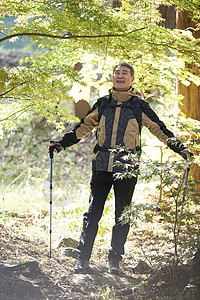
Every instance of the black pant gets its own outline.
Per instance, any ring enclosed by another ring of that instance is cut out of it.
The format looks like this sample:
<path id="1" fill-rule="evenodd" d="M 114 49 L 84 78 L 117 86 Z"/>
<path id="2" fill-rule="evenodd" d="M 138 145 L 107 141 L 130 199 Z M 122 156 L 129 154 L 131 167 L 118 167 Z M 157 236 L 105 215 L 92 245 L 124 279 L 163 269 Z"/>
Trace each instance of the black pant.
<path id="1" fill-rule="evenodd" d="M 123 224 L 119 221 L 119 217 L 120 217 L 124 209 L 124 207 L 130 204 L 134 190 L 138 178 L 133 177 L 130 179 L 115 180 L 113 173 L 100 171 L 93 171 L 91 183 L 91 192 L 89 202 L 89 208 L 87 212 L 83 215 L 83 226 L 80 239 L 80 242 L 77 248 L 79 254 L 79 258 L 89 260 L 90 258 L 94 242 L 98 229 L 98 223 L 101 218 L 103 211 L 106 199 L 113 184 L 114 187 L 115 203 L 115 224 L 113 227 L 112 233 L 111 248 L 109 252 L 109 258 L 121 260 L 124 253 L 124 245 L 126 241 L 130 226 L 129 223 Z"/>

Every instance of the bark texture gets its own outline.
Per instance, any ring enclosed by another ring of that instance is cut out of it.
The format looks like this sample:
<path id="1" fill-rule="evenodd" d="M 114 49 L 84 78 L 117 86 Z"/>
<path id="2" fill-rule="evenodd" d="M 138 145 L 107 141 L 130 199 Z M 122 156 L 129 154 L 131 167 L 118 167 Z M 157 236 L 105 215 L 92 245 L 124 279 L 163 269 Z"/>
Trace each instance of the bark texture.
<path id="1" fill-rule="evenodd" d="M 183 85 L 179 80 L 178 82 L 178 94 L 180 94 L 184 96 L 184 98 L 179 105 L 180 110 L 186 115 L 186 117 L 194 119 L 200 121 L 200 86 L 198 86 L 193 83 L 192 83 L 188 86 Z M 176 29 L 196 28 L 197 26 L 191 19 L 187 12 L 185 11 L 178 11 L 177 14 L 177 22 Z M 200 178 L 200 168 L 197 164 L 193 164 L 193 165 L 191 169 L 191 175 L 192 175 L 194 179 L 199 180 Z M 199 76 L 200 70 L 193 65 L 189 64 L 185 67 L 192 69 L 195 75 Z M 195 38 L 200 38 L 200 31 L 193 31 L 193 34 Z M 199 155 L 198 151 L 196 151 L 192 150 L 194 154 Z M 198 190 L 200 191 L 200 186 L 198 186 Z M 200 140 L 196 142 L 200 143 Z"/>

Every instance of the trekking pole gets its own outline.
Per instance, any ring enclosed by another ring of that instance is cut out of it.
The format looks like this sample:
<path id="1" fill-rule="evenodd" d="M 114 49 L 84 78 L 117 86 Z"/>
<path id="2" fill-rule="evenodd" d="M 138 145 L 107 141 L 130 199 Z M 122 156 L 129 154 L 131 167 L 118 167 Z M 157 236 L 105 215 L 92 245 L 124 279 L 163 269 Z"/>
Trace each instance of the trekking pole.
<path id="1" fill-rule="evenodd" d="M 187 186 L 188 178 L 191 165 L 191 163 L 187 168 L 185 177 L 185 181 L 183 194 L 182 203 L 180 215 L 180 220 L 178 228 L 178 235 L 180 232 L 180 228 L 183 210 L 184 203 L 186 194 L 186 190 Z"/>
<path id="2" fill-rule="evenodd" d="M 52 184 L 52 177 L 53 161 L 53 152 L 55 148 L 54 146 L 50 146 L 50 153 L 49 151 L 50 155 L 50 253 L 49 255 L 51 259 L 51 250 L 52 234 L 52 187 L 53 189 Z M 51 141 L 50 143 L 52 143 Z"/>

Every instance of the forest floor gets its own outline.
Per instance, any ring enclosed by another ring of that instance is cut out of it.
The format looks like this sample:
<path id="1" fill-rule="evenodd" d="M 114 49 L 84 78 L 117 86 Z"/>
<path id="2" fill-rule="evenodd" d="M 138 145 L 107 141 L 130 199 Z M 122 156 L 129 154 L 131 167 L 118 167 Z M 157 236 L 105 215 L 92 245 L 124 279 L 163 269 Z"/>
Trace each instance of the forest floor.
<path id="1" fill-rule="evenodd" d="M 105 256 L 98 255 L 97 259 L 92 258 L 90 272 L 87 274 L 74 274 L 73 270 L 77 259 L 65 255 L 63 251 L 53 249 L 51 259 L 49 257 L 49 251 L 48 246 L 43 240 L 32 240 L 29 236 L 25 235 L 17 229 L 2 222 L 0 225 L 1 234 L 0 241 L 0 280 L 1 284 L 0 293 L 0 300 L 30 300 L 65 299 L 146 299 L 199 299 L 200 289 L 199 277 L 200 275 L 199 267 L 200 263 L 200 257 L 196 257 L 191 266 L 180 266 L 175 268 L 166 266 L 156 270 L 149 267 L 147 263 L 140 261 L 134 269 L 130 262 L 122 261 L 120 275 L 112 275 L 107 272 Z"/>

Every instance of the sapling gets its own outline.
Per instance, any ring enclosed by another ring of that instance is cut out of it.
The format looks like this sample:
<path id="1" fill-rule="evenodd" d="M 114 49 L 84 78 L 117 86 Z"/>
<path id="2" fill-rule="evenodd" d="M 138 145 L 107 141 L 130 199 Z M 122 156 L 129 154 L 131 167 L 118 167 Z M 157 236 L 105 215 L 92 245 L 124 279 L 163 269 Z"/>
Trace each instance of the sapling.
<path id="1" fill-rule="evenodd" d="M 191 161 L 182 160 L 161 162 L 141 157 L 123 148 L 125 154 L 122 162 L 117 161 L 116 165 L 122 169 L 123 171 L 116 174 L 116 179 L 129 178 L 133 176 L 138 176 L 140 180 L 149 181 L 155 176 L 162 176 L 162 180 L 160 180 L 160 184 L 156 186 L 158 190 L 163 190 L 163 200 L 159 199 L 160 213 L 171 223 L 174 239 L 174 255 L 176 264 L 179 260 L 179 255 L 178 251 L 179 241 L 179 236 L 182 224 L 190 221 L 190 219 L 195 217 L 191 213 L 187 215 L 183 213 L 185 205 L 191 204 L 192 202 L 197 203 L 199 194 L 195 190 L 195 184 L 192 179 L 187 179 L 188 184 L 184 185 L 184 182 L 186 178 L 187 171 L 191 164 Z M 145 216 L 144 211 L 155 209 L 155 205 L 149 204 L 139 204 L 135 205 L 134 203 L 130 206 L 125 208 L 120 220 L 125 223 L 129 222 L 136 224 L 137 220 L 144 220 Z M 168 214 L 164 212 L 164 203 L 166 199 L 170 206 L 170 211 Z M 118 149 L 113 150 L 116 153 Z M 147 221 L 151 221 L 151 217 L 150 219 Z"/>

